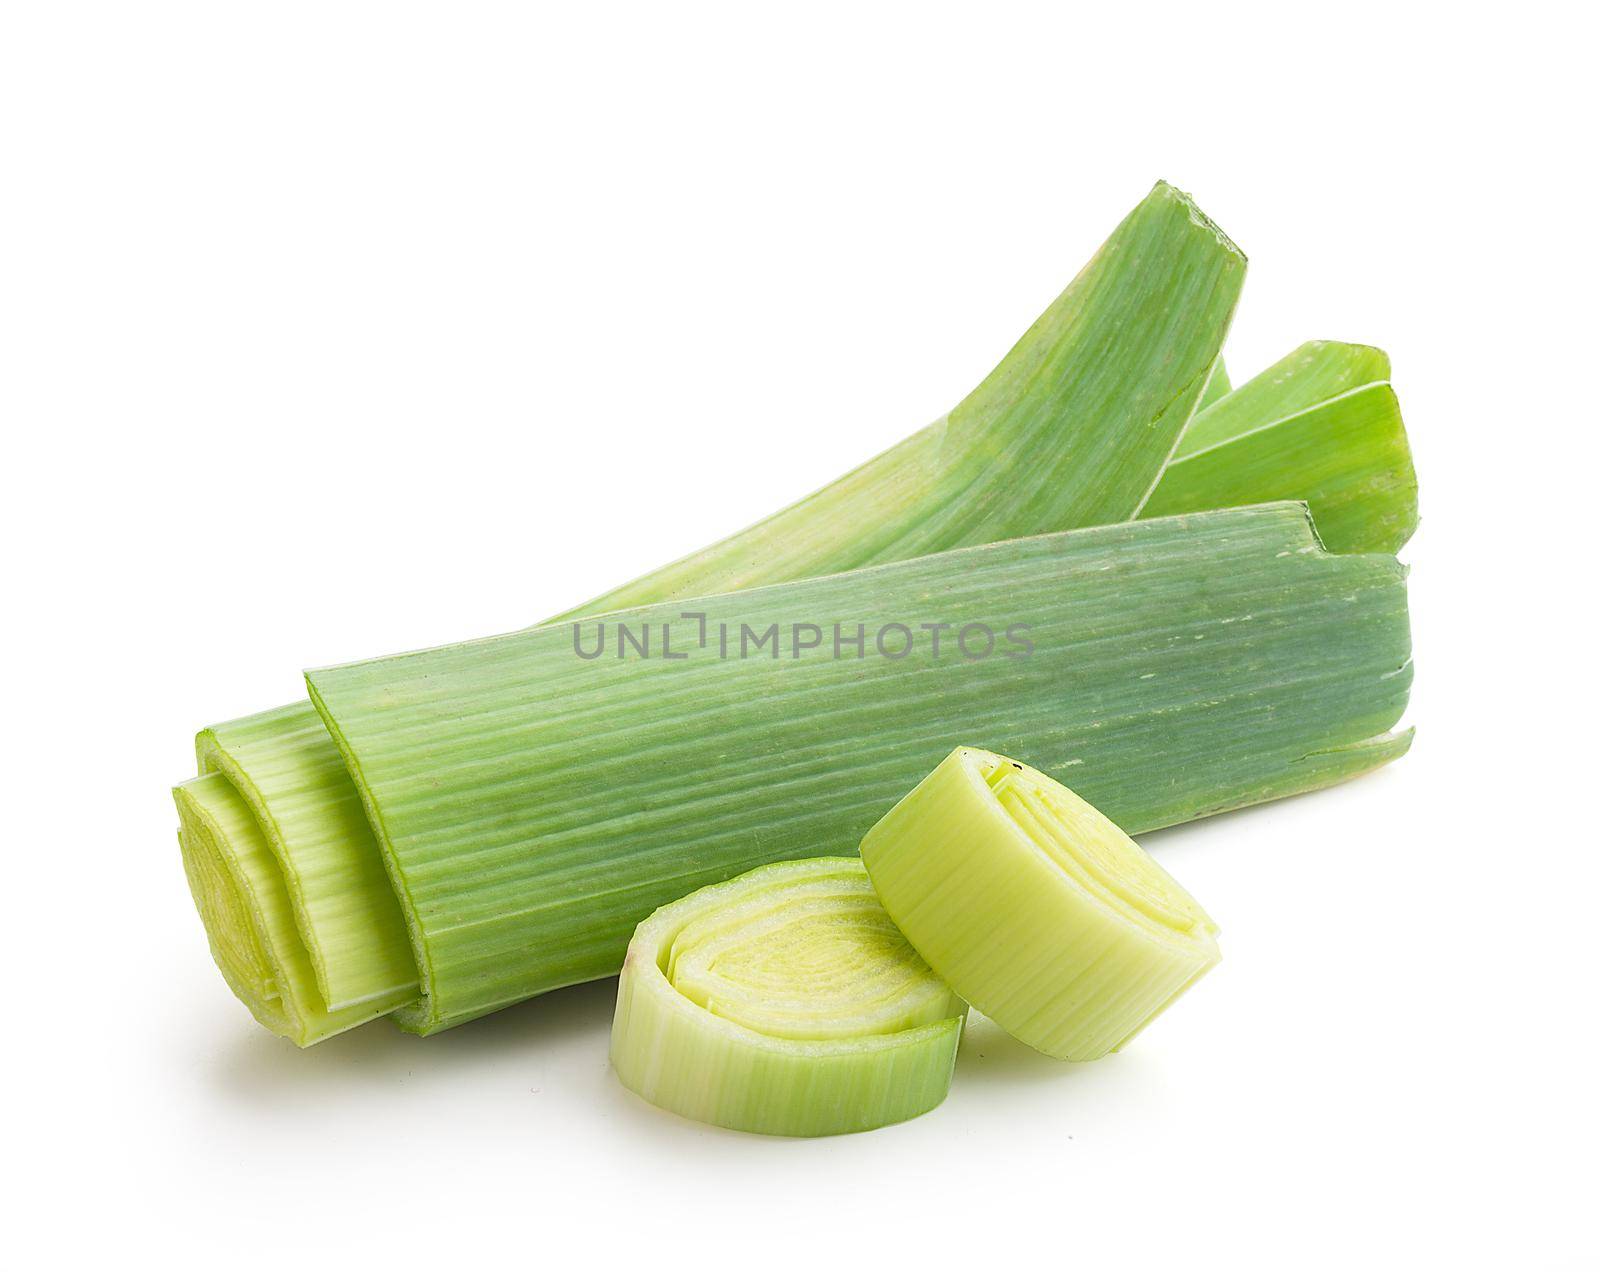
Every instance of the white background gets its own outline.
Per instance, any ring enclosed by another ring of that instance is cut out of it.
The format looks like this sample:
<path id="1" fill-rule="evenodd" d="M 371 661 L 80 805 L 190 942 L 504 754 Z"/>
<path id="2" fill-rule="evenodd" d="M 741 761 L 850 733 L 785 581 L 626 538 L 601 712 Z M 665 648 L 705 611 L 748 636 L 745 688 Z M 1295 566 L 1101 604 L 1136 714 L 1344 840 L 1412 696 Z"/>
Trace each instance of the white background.
<path id="1" fill-rule="evenodd" d="M 5 1144 L 13 1267 L 153 1250 L 168 1268 L 408 1257 L 456 1266 L 757 1265 L 1016 1258 L 1041 1267 L 1139 1266 L 1581 1266 L 1594 1259 L 1597 850 L 1593 811 L 1596 194 L 1590 40 L 1548 6 L 1256 5 L 793 7 L 446 5 L 13 4 L 0 25 L 0 411 L 5 565 Z M 1418 740 L 1410 758 L 1352 785 L 1148 838 L 1224 926 L 1224 965 L 1125 1055 L 1080 1068 L 1050 1063 L 975 1022 L 948 1103 L 916 1123 L 835 1141 L 768 1141 L 678 1122 L 621 1091 L 605 1062 L 612 983 L 569 990 L 430 1041 L 375 1025 L 302 1053 L 253 1026 L 212 969 L 179 869 L 167 786 L 188 774 L 194 728 L 298 696 L 300 668 L 523 626 L 728 532 L 817 486 L 943 412 L 976 383 L 1159 175 L 1191 191 L 1252 257 L 1228 356 L 1236 383 L 1309 337 L 1356 339 L 1389 349 L 1422 480 L 1423 527 L 1411 546 Z"/>

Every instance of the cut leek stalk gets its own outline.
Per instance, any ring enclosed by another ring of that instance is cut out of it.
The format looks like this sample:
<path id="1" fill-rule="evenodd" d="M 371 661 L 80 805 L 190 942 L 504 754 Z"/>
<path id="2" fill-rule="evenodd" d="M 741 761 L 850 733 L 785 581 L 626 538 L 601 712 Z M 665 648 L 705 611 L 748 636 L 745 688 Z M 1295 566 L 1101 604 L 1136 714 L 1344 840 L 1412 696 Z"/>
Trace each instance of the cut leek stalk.
<path id="1" fill-rule="evenodd" d="M 1396 397 L 1388 382 L 1366 384 L 1275 421 L 1174 459 L 1141 516 L 1159 516 L 1287 498 L 1305 499 L 1310 506 L 1317 529 L 1325 544 L 1333 551 L 1396 551 L 1408 541 L 1417 523 L 1417 481 Z"/>
<path id="2" fill-rule="evenodd" d="M 389 1008 L 376 1002 L 329 1011 L 320 994 L 310 959 L 295 926 L 292 904 L 280 869 L 249 807 L 225 776 L 210 773 L 173 788 L 180 821 L 179 839 L 186 876 L 210 940 L 213 957 L 228 985 L 262 1025 L 304 1047 L 377 1017 Z"/>
<path id="3" fill-rule="evenodd" d="M 1327 784 L 1380 765 L 1407 749 L 1409 735 L 1385 735 L 1405 706 L 1411 672 L 1403 568 L 1390 556 L 1326 554 L 1302 505 L 1280 504 L 1129 523 L 972 548 L 850 573 L 699 600 L 687 625 L 677 603 L 307 674 L 310 691 L 361 790 L 416 941 L 424 998 L 396 1017 L 405 1028 L 432 1033 L 548 989 L 616 972 L 639 917 L 688 891 L 766 862 L 849 850 L 886 809 L 935 764 L 950 736 L 981 736 L 1057 775 L 1134 833 Z M 624 656 L 619 627 L 652 641 L 653 657 Z M 796 658 L 790 640 L 816 627 L 828 644 Z M 576 656 L 599 635 L 610 644 L 599 661 Z M 748 646 L 775 626 L 778 645 Z M 763 798 L 750 799 L 752 773 L 761 775 Z"/>
<path id="4" fill-rule="evenodd" d="M 1113 822 L 1058 781 L 1004 756 L 964 746 L 953 752 L 869 831 L 860 844 L 861 857 L 885 910 L 928 964 L 970 1002 L 1020 1041 L 1060 1059 L 1093 1060 L 1123 1046 L 1220 959 L 1216 927 L 1196 902 Z"/>
<path id="5" fill-rule="evenodd" d="M 861 1131 L 916 1117 L 942 1102 L 950 1083 L 966 1005 L 928 968 L 885 914 L 858 859 L 823 857 L 768 865 L 668 904 L 641 923 L 629 943 L 621 974 L 611 1042 L 611 1062 L 623 1084 L 653 1104 L 692 1119 L 739 1130 L 786 1136 L 817 1136 Z"/>

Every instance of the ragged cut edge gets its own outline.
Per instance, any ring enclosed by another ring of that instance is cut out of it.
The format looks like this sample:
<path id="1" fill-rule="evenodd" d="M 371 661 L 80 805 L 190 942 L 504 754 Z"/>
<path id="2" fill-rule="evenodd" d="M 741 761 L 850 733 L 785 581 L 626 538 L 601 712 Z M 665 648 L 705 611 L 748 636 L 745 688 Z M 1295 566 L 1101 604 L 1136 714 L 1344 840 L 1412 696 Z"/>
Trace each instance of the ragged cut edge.
<path id="1" fill-rule="evenodd" d="M 1191 195 L 1163 180 L 1158 180 L 1152 191 L 1152 195 L 1158 194 L 1175 199 L 1184 207 L 1193 223 L 1213 234 L 1225 249 L 1245 259 L 1244 254 L 1222 228 L 1200 208 Z"/>

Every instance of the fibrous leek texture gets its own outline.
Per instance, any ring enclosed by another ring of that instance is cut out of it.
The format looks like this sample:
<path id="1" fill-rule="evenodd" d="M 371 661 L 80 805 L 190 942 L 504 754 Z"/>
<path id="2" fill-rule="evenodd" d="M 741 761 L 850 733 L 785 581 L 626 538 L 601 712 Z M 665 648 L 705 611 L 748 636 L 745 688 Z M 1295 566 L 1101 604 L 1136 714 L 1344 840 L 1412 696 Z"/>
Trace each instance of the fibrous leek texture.
<path id="1" fill-rule="evenodd" d="M 611 1042 L 611 1062 L 623 1084 L 659 1107 L 718 1126 L 777 1135 L 816 1136 L 867 1130 L 919 1115 L 940 1103 L 948 1090 L 966 1006 L 928 967 L 885 914 L 858 859 L 826 857 L 768 865 L 665 905 L 640 924 L 629 943 L 621 974 Z"/>
<path id="2" fill-rule="evenodd" d="M 1409 737 L 1384 735 L 1403 712 L 1411 673 L 1403 570 L 1390 556 L 1326 554 L 1302 505 L 1280 504 L 1137 522 L 996 544 L 694 602 L 659 606 L 308 674 L 309 689 L 362 792 L 413 934 L 425 997 L 398 1017 L 406 1027 L 430 1033 L 551 988 L 615 972 L 638 917 L 690 890 L 761 864 L 850 846 L 941 757 L 950 736 L 978 736 L 1073 784 L 1080 794 L 1133 832 L 1329 784 L 1402 754 Z"/>
<path id="3" fill-rule="evenodd" d="M 1061 1059 L 1092 1060 L 1121 1047 L 1220 959 L 1215 926 L 1197 903 L 1118 826 L 1062 784 L 1003 755 L 959 747 L 870 830 L 860 845 L 861 859 L 889 916 L 931 967 L 984 1013 L 1026 1044 Z"/>

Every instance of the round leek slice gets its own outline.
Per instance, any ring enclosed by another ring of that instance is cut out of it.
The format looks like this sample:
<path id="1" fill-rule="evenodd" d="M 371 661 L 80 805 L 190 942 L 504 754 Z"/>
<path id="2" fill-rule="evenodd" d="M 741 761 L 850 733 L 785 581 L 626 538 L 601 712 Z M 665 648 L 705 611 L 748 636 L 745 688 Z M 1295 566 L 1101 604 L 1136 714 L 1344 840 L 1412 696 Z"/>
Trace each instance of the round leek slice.
<path id="1" fill-rule="evenodd" d="M 624 961 L 611 1042 L 611 1061 L 624 1085 L 661 1108 L 722 1127 L 777 1135 L 816 1136 L 865 1130 L 917 1116 L 940 1104 L 948 1091 L 966 1006 L 927 966 L 886 916 L 859 861 L 848 858 L 817 858 L 770 865 L 701 890 L 658 910 L 637 928 Z"/>
<path id="2" fill-rule="evenodd" d="M 1093 1060 L 1124 1045 L 1220 959 L 1215 925 L 1187 892 L 1110 820 L 1058 781 L 1003 756 L 965 746 L 956 750 L 869 831 L 861 845 L 861 857 L 884 907 L 917 951 L 956 992 L 1018 1039 L 1048 1055 L 1071 1060 Z"/>

